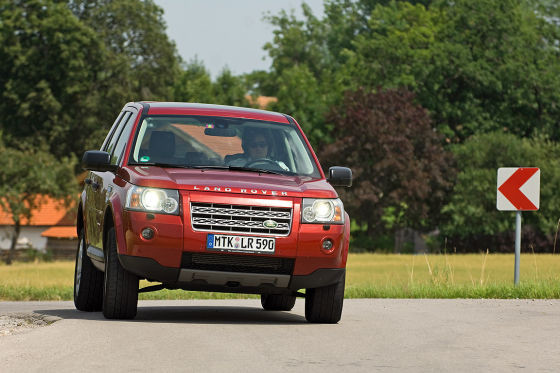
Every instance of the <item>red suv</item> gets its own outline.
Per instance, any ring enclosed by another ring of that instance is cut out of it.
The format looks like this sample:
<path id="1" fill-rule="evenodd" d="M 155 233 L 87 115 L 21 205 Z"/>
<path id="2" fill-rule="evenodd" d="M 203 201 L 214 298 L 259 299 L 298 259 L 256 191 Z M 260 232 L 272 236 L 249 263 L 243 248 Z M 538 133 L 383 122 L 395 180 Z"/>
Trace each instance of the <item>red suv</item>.
<path id="1" fill-rule="evenodd" d="M 138 102 L 125 105 L 108 134 L 100 150 L 85 152 L 81 164 L 89 171 L 78 209 L 77 229 L 79 236 L 75 273 L 74 304 L 79 311 L 102 311 L 106 318 L 134 318 L 137 311 L 138 292 L 173 289 L 260 294 L 264 310 L 292 310 L 297 296 L 305 297 L 305 317 L 310 322 L 337 323 L 341 318 L 350 230 L 349 218 L 333 186 L 351 186 L 352 170 L 342 167 L 332 167 L 326 180 L 315 155 L 296 121 L 290 115 L 237 107 L 179 103 Z M 146 279 L 157 284 L 139 289 L 139 279 Z"/>

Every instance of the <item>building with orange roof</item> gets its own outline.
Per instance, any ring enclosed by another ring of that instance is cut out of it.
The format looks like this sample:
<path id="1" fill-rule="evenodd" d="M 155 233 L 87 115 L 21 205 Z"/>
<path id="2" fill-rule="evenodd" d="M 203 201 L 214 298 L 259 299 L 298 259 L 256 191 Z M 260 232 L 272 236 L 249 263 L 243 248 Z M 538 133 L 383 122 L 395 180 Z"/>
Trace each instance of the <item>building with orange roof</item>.
<path id="1" fill-rule="evenodd" d="M 249 103 L 250 105 L 254 105 L 261 109 L 266 110 L 269 105 L 278 101 L 279 100 L 275 97 L 267 96 L 260 96 L 254 97 L 250 95 L 246 95 L 245 97 Z"/>
<path id="2" fill-rule="evenodd" d="M 50 248 L 54 249 L 58 246 L 70 246 L 75 247 L 77 240 L 77 236 L 75 227 L 76 215 L 75 205 L 70 207 L 65 206 L 64 201 L 51 198 L 46 196 L 42 196 L 40 205 L 37 209 L 33 210 L 29 221 L 22 219 L 21 229 L 16 248 L 33 248 L 43 252 Z M 6 250 L 10 248 L 13 231 L 13 220 L 7 212 L 0 208 L 0 250 Z"/>

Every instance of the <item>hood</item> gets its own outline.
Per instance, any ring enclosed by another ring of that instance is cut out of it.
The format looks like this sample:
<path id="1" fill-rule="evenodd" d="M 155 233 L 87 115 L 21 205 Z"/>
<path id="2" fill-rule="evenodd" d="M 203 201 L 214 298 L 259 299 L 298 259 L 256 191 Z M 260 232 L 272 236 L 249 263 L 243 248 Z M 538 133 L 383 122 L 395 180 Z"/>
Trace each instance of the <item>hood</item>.
<path id="1" fill-rule="evenodd" d="M 291 176 L 242 171 L 220 170 L 164 168 L 151 166 L 128 166 L 120 170 L 119 176 L 135 185 L 150 187 L 197 191 L 217 192 L 226 193 L 298 197 L 337 198 L 337 194 L 333 187 L 324 179 L 315 179 L 308 177 Z"/>

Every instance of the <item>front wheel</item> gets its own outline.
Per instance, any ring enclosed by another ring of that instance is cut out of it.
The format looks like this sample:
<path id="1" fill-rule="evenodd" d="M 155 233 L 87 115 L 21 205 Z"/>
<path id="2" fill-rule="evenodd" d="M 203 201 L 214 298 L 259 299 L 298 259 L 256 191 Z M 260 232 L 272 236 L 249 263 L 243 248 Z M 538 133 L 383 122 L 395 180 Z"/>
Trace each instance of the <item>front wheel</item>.
<path id="1" fill-rule="evenodd" d="M 83 311 L 100 311 L 102 308 L 103 294 L 103 273 L 95 268 L 86 252 L 85 237 L 82 229 L 79 234 L 75 265 L 74 288 L 73 298 L 76 309 Z"/>
<path id="2" fill-rule="evenodd" d="M 118 258 L 116 238 L 114 228 L 110 228 L 107 234 L 107 241 L 105 245 L 106 256 L 104 288 L 103 297 L 103 313 L 106 318 L 111 319 L 131 319 L 135 317 L 137 312 L 138 292 L 139 280 L 137 276 L 126 271 L 120 263 Z"/>
<path id="3" fill-rule="evenodd" d="M 305 310 L 305 316 L 308 322 L 315 323 L 337 323 L 341 318 L 344 296 L 345 276 L 339 281 L 332 285 L 318 288 L 306 289 Z"/>

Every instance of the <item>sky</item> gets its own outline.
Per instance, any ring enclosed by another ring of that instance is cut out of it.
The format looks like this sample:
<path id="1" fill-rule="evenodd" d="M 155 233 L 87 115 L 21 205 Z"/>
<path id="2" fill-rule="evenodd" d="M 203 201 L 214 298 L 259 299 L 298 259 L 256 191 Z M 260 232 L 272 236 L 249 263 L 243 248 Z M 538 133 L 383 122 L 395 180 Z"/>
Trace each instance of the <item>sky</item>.
<path id="1" fill-rule="evenodd" d="M 234 75 L 250 72 L 254 70 L 268 70 L 271 62 L 263 48 L 266 42 L 273 41 L 273 27 L 262 19 L 266 12 L 276 15 L 283 9 L 289 10 L 293 8 L 297 17 L 302 18 L 301 6 L 302 0 L 155 0 L 156 4 L 164 10 L 164 19 L 167 25 L 167 34 L 176 44 L 177 50 L 185 62 L 197 57 L 203 63 L 214 79 L 227 65 Z M 305 0 L 315 15 L 321 16 L 323 11 L 323 0 Z"/>

